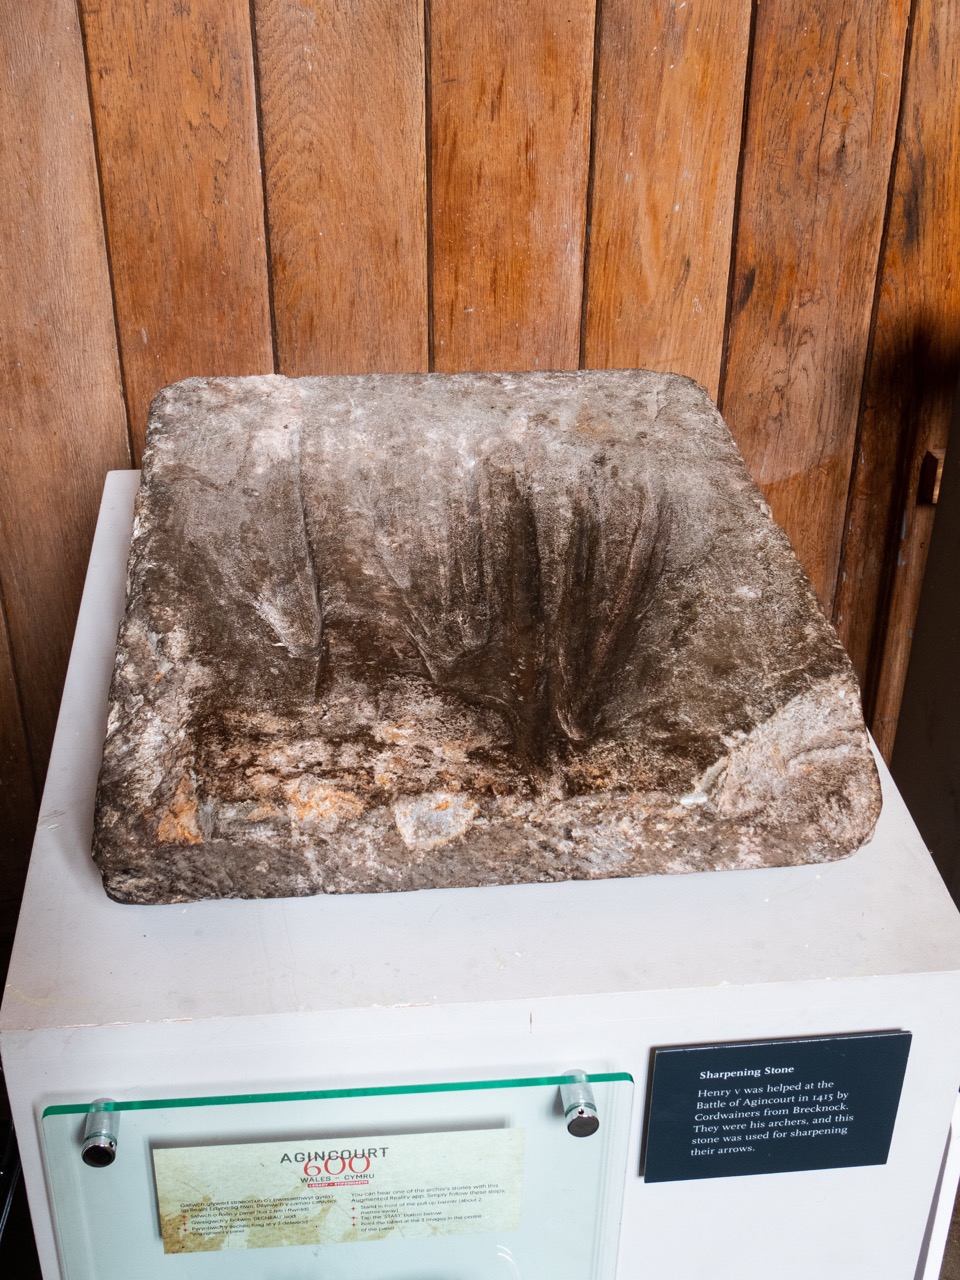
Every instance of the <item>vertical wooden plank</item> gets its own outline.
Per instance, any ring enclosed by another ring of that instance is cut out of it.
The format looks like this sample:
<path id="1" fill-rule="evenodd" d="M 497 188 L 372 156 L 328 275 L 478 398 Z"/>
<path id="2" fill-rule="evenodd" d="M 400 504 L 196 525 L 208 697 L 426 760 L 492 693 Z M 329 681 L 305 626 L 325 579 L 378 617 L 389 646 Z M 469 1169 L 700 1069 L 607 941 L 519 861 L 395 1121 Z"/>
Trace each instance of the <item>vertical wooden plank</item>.
<path id="1" fill-rule="evenodd" d="M 5 616 L 0 609 L 0 903 L 18 899 L 22 891 L 36 819 L 38 798 L 35 790 L 28 752 L 28 746 L 14 676 Z"/>
<path id="2" fill-rule="evenodd" d="M 261 109 L 279 370 L 290 375 L 425 370 L 428 362 L 424 36 L 422 0 L 359 0 L 347 6 L 332 0 L 256 0 L 256 22 Z"/>
<path id="3" fill-rule="evenodd" d="M 435 365 L 439 370 L 478 369 L 574 368 L 578 366 L 593 56 L 594 0 L 480 0 L 467 6 L 452 0 L 433 0 L 431 11 L 433 282 Z"/>
<path id="4" fill-rule="evenodd" d="M 0 222 L 0 578 L 35 776 L 44 775 L 105 470 L 130 465 L 80 33 L 73 0 L 37 0 L 23 5 L 10 1 L 0 22 L 0 79 L 4 108 L 0 154 L 0 188 L 4 193 L 4 215 Z"/>
<path id="5" fill-rule="evenodd" d="M 916 503 L 919 469 L 925 450 L 945 447 L 952 401 L 960 371 L 960 140 L 956 108 L 956 85 L 960 76 L 960 9 L 930 0 L 917 0 L 888 231 L 881 271 L 875 330 L 865 382 L 858 451 L 849 507 L 836 610 L 836 623 L 866 686 L 871 727 L 882 752 L 890 758 L 934 511 Z"/>
<path id="6" fill-rule="evenodd" d="M 604 0 L 601 12 L 584 361 L 587 367 L 644 367 L 686 374 L 704 385 L 714 398 L 718 395 L 752 0 L 656 0 L 639 6 L 632 0 Z"/>
<path id="7" fill-rule="evenodd" d="M 785 528 L 821 599 L 830 607 L 835 585 L 896 124 L 909 0 L 763 0 L 757 15 L 727 358 L 722 383 L 722 408 L 753 474 L 768 497 L 776 519 Z"/>
<path id="8" fill-rule="evenodd" d="M 150 400 L 160 386 L 187 376 L 271 372 L 273 365 L 249 0 L 189 0 L 168 4 L 129 0 L 122 4 L 80 0 L 86 40 L 122 359 L 135 446 L 139 455 Z"/>

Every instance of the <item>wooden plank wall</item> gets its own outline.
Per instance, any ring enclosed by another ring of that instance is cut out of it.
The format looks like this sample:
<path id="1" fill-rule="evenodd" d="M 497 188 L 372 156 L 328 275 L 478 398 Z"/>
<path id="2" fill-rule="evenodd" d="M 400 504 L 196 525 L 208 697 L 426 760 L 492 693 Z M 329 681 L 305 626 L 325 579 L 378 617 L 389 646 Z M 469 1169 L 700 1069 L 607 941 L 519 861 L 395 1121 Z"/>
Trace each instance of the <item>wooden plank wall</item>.
<path id="1" fill-rule="evenodd" d="M 26 5 L 5 2 L 0 20 L 0 67 L 4 106 L 0 152 L 0 185 L 5 197 L 5 215 L 0 221 L 0 502 L 0 627 L 0 712 L 3 716 L 0 808 L 1 890 L 18 894 L 25 872 L 39 783 L 45 770 L 105 470 L 130 466 L 129 448 L 80 29 L 74 7 L 59 0 L 38 0 Z"/>
<path id="2" fill-rule="evenodd" d="M 694 377 L 717 399 L 721 368 L 751 26 L 751 0 L 708 0 L 692 5 L 663 0 L 638 5 L 635 0 L 605 0 L 599 19 L 592 223 L 589 245 L 583 356 L 584 367 L 649 367 Z"/>
<path id="3" fill-rule="evenodd" d="M 298 0 L 263 0 L 255 6 L 264 163 L 270 232 L 270 263 L 276 322 L 278 371 L 288 375 L 417 371 L 428 368 L 427 213 L 424 12 L 421 0 L 359 0 L 305 4 Z"/>
<path id="4" fill-rule="evenodd" d="M 358 0 L 0 1 L 0 69 L 5 98 L 0 167 L 7 205 L 0 227 L 0 763 L 0 899 L 19 893 L 103 476 L 140 458 L 148 403 L 160 386 L 190 374 L 644 366 L 686 373 L 718 396 L 729 424 L 854 658 L 881 746 L 890 754 L 931 514 L 914 502 L 921 454 L 943 442 L 960 362 L 960 108 L 953 90 L 960 65 L 959 11 L 936 0 Z"/>
<path id="5" fill-rule="evenodd" d="M 897 118 L 908 0 L 863 5 L 862 0 L 764 0 L 758 12 L 744 150 L 743 174 L 722 407 L 751 470 L 798 551 L 822 601 L 831 602 L 836 581 L 862 379 Z"/>
<path id="6" fill-rule="evenodd" d="M 956 92 L 960 68 L 960 9 L 931 0 L 916 0 L 902 100 L 899 143 L 893 167 L 887 231 L 877 283 L 873 323 L 860 412 L 858 448 L 849 496 L 844 553 L 835 606 L 838 627 L 862 677 L 868 717 L 881 750 L 890 759 L 935 508 L 917 502 L 920 465 L 926 452 L 945 448 L 960 363 L 960 128 Z"/>

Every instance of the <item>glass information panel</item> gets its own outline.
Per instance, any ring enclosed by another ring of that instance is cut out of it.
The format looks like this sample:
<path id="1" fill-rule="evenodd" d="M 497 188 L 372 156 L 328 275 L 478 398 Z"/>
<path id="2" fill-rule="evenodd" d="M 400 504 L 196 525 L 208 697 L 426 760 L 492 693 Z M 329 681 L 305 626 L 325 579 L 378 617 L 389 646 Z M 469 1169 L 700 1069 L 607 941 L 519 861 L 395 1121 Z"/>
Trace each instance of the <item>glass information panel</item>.
<path id="1" fill-rule="evenodd" d="M 629 1074 L 576 1075 L 292 1093 L 91 1103 L 47 1107 L 42 1118 L 44 1146 L 65 1280 L 332 1280 L 614 1280 L 633 1090 Z"/>

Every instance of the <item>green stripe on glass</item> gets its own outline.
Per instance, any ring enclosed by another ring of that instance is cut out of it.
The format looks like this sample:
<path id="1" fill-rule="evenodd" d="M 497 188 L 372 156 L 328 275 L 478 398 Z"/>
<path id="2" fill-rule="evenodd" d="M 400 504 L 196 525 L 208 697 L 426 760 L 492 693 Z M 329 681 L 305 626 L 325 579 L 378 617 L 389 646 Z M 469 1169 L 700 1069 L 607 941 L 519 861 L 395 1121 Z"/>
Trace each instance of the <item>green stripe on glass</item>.
<path id="1" fill-rule="evenodd" d="M 364 1097 L 381 1097 L 414 1094 L 444 1093 L 542 1086 L 559 1086 L 569 1080 L 566 1075 L 546 1077 L 372 1087 L 346 1089 L 257 1094 L 244 1094 L 219 1096 L 138 1100 L 123 1102 L 107 1101 L 49 1106 L 43 1110 L 43 1119 L 58 1115 L 84 1115 L 93 1110 L 110 1112 L 137 1111 L 189 1107 L 239 1105 Z M 592 1084 L 634 1081 L 629 1073 L 598 1073 L 587 1075 Z"/>

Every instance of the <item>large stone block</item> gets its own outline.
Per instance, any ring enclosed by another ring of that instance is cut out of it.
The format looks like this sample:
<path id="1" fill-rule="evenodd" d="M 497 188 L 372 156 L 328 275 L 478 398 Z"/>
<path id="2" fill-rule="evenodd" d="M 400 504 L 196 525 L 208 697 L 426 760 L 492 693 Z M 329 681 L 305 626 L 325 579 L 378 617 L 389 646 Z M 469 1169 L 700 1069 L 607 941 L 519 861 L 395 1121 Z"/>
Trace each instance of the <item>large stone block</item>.
<path id="1" fill-rule="evenodd" d="M 144 903 L 609 877 L 816 862 L 845 856 L 869 837 L 879 811 L 879 788 L 851 668 L 784 536 L 775 526 L 715 408 L 695 383 L 668 374 L 609 372 L 187 380 L 160 393 L 152 408 L 98 800 L 95 855 L 112 898 Z"/>

